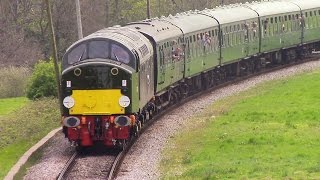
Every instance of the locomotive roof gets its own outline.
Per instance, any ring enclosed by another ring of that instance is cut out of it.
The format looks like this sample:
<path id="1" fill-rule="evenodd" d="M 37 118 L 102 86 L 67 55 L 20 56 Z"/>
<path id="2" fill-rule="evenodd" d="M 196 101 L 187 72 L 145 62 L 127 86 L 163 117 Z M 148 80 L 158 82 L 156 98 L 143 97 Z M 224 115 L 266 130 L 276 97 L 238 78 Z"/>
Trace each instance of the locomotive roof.
<path id="1" fill-rule="evenodd" d="M 197 11 L 188 11 L 190 12 L 186 12 L 179 14 L 178 14 L 175 16 L 170 16 L 163 19 L 177 26 L 182 29 L 182 31 L 186 34 L 194 32 L 201 30 L 203 30 L 214 27 L 214 26 L 218 26 L 218 22 L 214 19 L 211 17 L 203 15 L 197 13 Z"/>
<path id="2" fill-rule="evenodd" d="M 150 19 L 142 21 L 131 23 L 125 26 L 127 27 L 135 29 L 144 34 L 146 34 L 150 36 L 157 42 L 176 37 L 177 37 L 183 34 L 182 33 L 180 29 L 172 24 L 168 22 L 158 18 L 153 18 L 155 19 Z"/>
<path id="3" fill-rule="evenodd" d="M 246 6 L 254 10 L 261 16 L 266 16 L 278 14 L 282 14 L 295 12 L 300 11 L 300 8 L 296 5 L 292 3 L 284 1 L 261 1 L 263 2 L 259 2 L 247 3 L 243 5 Z"/>
<path id="4" fill-rule="evenodd" d="M 240 5 L 241 4 L 234 4 L 232 5 L 224 6 L 213 9 L 209 9 L 201 11 L 200 13 L 208 16 L 216 18 L 218 20 L 220 24 L 224 24 L 241 21 L 258 17 L 257 13 L 248 8 L 245 7 Z"/>
<path id="5" fill-rule="evenodd" d="M 148 58 L 142 58 L 144 57 L 148 57 L 152 55 L 153 53 L 153 48 L 148 44 L 150 44 L 148 39 L 140 33 L 139 32 L 132 29 L 126 27 L 114 26 L 115 27 L 111 27 L 100 30 L 89 35 L 77 41 L 68 48 L 67 51 L 68 51 L 79 44 L 80 44 L 86 41 L 97 39 L 113 40 L 122 44 L 130 50 L 132 51 L 133 49 L 136 51 L 140 58 L 140 63 L 142 63 Z M 142 56 L 142 52 L 138 49 L 143 48 L 147 48 L 147 51 L 144 51 L 144 53 Z"/>
<path id="6" fill-rule="evenodd" d="M 286 0 L 287 2 L 291 2 L 297 5 L 302 9 L 300 10 L 306 10 L 310 9 L 319 8 L 320 6 L 320 1 L 318 0 Z"/>

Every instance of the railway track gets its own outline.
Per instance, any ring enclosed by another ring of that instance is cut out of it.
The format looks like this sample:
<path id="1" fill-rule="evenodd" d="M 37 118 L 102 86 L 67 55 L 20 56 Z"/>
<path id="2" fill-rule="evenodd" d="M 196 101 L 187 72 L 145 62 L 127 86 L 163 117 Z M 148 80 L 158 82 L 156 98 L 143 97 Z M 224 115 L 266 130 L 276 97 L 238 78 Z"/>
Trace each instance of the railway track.
<path id="1" fill-rule="evenodd" d="M 108 179 L 114 179 L 121 165 L 124 158 L 131 147 L 139 137 L 139 135 L 145 131 L 150 125 L 156 121 L 165 114 L 170 112 L 174 110 L 183 104 L 194 99 L 218 89 L 222 88 L 231 84 L 238 83 L 249 78 L 281 69 L 297 65 L 306 62 L 315 60 L 320 58 L 320 54 L 316 53 L 305 60 L 292 63 L 274 67 L 258 72 L 241 77 L 239 77 L 232 79 L 213 87 L 194 94 L 178 102 L 173 105 L 169 106 L 164 110 L 155 115 L 151 120 L 146 122 L 137 136 L 133 137 L 129 143 L 125 147 L 122 151 L 114 152 L 104 152 L 105 154 L 98 153 L 98 155 L 95 151 L 89 152 L 95 155 L 85 154 L 80 154 L 76 151 L 70 158 L 65 166 L 61 171 L 57 179 L 79 179 L 83 178 Z M 77 164 L 80 164 L 80 169 L 79 176 L 77 176 Z M 94 162 L 95 166 L 91 167 L 87 162 Z M 90 173 L 90 169 L 95 169 L 95 172 L 91 171 Z M 103 169 L 99 168 L 103 165 Z M 94 160 L 87 160 L 91 158 Z M 104 158 L 109 159 L 105 161 Z M 83 170 L 87 169 L 87 171 Z"/>
<path id="2" fill-rule="evenodd" d="M 110 151 L 112 150 L 108 150 L 104 151 L 95 147 L 93 149 L 89 149 L 83 152 L 75 151 L 66 164 L 60 172 L 56 179 L 58 180 L 73 179 L 112 179 L 115 175 L 117 168 L 121 163 L 124 156 L 124 151 L 116 150 Z"/>

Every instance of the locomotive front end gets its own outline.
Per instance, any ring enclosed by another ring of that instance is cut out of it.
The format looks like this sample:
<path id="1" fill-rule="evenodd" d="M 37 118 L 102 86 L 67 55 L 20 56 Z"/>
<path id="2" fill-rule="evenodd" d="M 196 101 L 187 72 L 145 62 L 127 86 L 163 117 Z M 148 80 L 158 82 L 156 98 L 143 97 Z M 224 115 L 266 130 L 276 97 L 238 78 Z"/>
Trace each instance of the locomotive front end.
<path id="1" fill-rule="evenodd" d="M 93 145 L 98 142 L 102 142 L 105 146 L 123 146 L 129 138 L 136 120 L 136 114 L 139 102 L 137 93 L 138 89 L 137 56 L 135 56 L 134 51 L 123 44 L 107 38 L 102 38 L 91 37 L 79 41 L 69 48 L 63 58 L 62 67 L 62 81 L 61 79 L 63 101 L 62 103 L 64 108 L 62 120 L 64 134 L 72 143 L 84 147 Z"/>
<path id="2" fill-rule="evenodd" d="M 116 142 L 121 143 L 121 140 L 125 140 L 129 138 L 130 128 L 135 122 L 135 117 L 132 112 L 132 95 L 131 91 L 132 87 L 132 74 L 123 69 L 110 65 L 90 63 L 86 63 L 81 66 L 78 66 L 65 73 L 62 78 L 63 96 L 64 115 L 63 122 L 65 133 L 69 140 L 76 142 L 82 146 L 92 146 L 94 141 L 103 141 L 104 144 L 108 146 L 113 146 Z"/>

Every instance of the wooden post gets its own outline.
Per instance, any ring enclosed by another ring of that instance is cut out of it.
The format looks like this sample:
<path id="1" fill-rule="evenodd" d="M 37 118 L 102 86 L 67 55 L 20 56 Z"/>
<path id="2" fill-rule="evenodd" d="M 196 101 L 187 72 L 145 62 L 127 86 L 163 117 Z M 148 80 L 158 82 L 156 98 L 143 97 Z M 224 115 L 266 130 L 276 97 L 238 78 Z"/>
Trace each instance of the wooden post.
<path id="1" fill-rule="evenodd" d="M 147 18 L 150 19 L 151 19 L 150 5 L 150 0 L 147 0 Z"/>
<path id="2" fill-rule="evenodd" d="M 76 6 L 76 13 L 77 19 L 78 35 L 78 39 L 82 39 L 83 38 L 82 25 L 81 17 L 80 4 L 79 0 L 75 0 Z"/>
<path id="3" fill-rule="evenodd" d="M 45 0 L 47 5 L 47 14 L 49 22 L 49 27 L 51 35 L 52 48 L 53 52 L 53 61 L 55 70 L 58 92 L 59 105 L 60 109 L 60 113 L 61 115 L 63 114 L 62 99 L 61 94 L 60 73 L 57 60 L 58 60 L 58 56 L 56 42 L 54 29 L 52 19 L 51 6 L 49 0 Z"/>

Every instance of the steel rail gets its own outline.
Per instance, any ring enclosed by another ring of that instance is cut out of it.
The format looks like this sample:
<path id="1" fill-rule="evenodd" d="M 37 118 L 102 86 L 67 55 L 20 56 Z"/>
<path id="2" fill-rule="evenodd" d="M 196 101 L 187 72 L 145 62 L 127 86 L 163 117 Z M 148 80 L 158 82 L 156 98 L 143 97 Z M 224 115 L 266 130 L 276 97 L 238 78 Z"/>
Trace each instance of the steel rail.
<path id="1" fill-rule="evenodd" d="M 73 155 L 71 157 L 67 162 L 66 164 L 61 171 L 57 177 L 56 180 L 62 180 L 65 178 L 65 174 L 66 176 L 68 172 L 74 164 L 75 162 L 75 161 L 79 155 L 77 151 L 75 151 Z"/>

